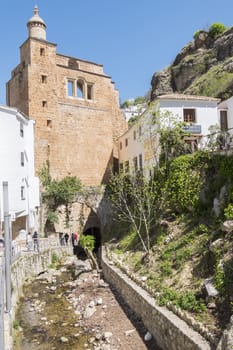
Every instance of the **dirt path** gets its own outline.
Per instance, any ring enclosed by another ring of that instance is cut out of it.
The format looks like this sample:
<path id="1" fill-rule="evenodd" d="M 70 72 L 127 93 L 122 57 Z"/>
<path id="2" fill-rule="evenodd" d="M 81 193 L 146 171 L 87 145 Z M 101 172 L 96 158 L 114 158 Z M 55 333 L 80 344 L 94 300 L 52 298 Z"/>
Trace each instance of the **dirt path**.
<path id="1" fill-rule="evenodd" d="M 71 258 L 66 266 L 62 268 L 62 274 L 60 275 L 55 271 L 49 271 L 43 274 L 30 285 L 25 288 L 24 297 L 21 301 L 20 307 L 16 316 L 20 324 L 15 350 L 80 350 L 84 349 L 89 350 L 115 350 L 119 349 L 126 350 L 160 350 L 153 339 L 146 341 L 144 338 L 147 332 L 142 323 L 127 306 L 115 291 L 111 290 L 109 286 L 93 271 L 88 271 L 89 265 L 85 262 Z"/>

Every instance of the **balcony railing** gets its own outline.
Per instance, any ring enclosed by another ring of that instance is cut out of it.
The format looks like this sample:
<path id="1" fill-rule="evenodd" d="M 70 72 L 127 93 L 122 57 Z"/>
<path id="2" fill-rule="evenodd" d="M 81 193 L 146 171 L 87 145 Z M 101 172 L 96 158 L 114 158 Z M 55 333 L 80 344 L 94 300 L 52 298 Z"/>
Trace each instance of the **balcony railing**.
<path id="1" fill-rule="evenodd" d="M 202 130 L 201 125 L 195 124 L 189 124 L 191 125 L 187 125 L 183 126 L 183 130 L 192 134 L 201 134 Z"/>

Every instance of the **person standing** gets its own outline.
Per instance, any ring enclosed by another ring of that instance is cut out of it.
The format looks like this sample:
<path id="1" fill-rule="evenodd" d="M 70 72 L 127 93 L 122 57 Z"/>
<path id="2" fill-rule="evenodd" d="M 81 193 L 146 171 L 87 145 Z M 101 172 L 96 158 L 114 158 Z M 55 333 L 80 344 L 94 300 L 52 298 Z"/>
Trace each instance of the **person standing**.
<path id="1" fill-rule="evenodd" d="M 64 237 L 65 241 L 65 244 L 68 245 L 69 235 L 68 233 L 65 233 Z"/>
<path id="2" fill-rule="evenodd" d="M 30 251 L 32 250 L 33 243 L 33 239 L 31 233 L 32 232 L 28 232 L 26 239 L 27 246 L 27 250 Z"/>
<path id="3" fill-rule="evenodd" d="M 34 247 L 34 251 L 39 251 L 39 247 L 38 234 L 36 230 L 33 234 L 32 238 L 33 238 Z"/>

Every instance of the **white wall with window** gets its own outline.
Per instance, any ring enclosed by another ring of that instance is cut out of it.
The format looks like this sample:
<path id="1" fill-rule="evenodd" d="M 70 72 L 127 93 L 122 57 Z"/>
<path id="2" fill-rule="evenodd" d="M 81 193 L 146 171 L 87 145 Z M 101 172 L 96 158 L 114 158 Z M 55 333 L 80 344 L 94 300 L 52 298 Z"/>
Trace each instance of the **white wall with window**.
<path id="1" fill-rule="evenodd" d="M 220 123 L 222 125 L 222 129 L 229 129 L 229 131 L 232 135 L 233 131 L 233 97 L 219 103 L 218 107 L 218 111 L 219 115 Z"/>
<path id="2" fill-rule="evenodd" d="M 25 227 L 21 227 L 26 230 L 36 228 L 36 219 L 37 209 L 39 206 L 39 181 L 37 177 L 35 177 L 34 164 L 34 121 L 30 120 L 16 109 L 4 106 L 0 106 L 0 160 L 1 164 L 0 171 L 0 214 L 1 230 L 4 219 L 3 206 L 3 182 L 8 182 L 9 202 L 9 208 L 12 219 L 14 222 L 21 218 L 26 218 L 21 222 L 25 222 Z"/>
<path id="3" fill-rule="evenodd" d="M 150 118 L 151 120 L 151 110 L 147 110 L 141 115 L 140 119 L 119 138 L 119 167 L 121 171 L 133 173 L 140 171 L 142 171 L 145 176 L 149 177 L 153 169 L 157 162 L 158 158 L 158 154 L 159 147 L 158 140 L 158 136 L 156 132 L 156 127 L 151 125 Z"/>
<path id="4" fill-rule="evenodd" d="M 187 137 L 187 142 L 194 142 L 196 146 L 196 140 L 201 140 L 203 136 L 210 134 L 210 127 L 215 126 L 220 127 L 220 121 L 218 113 L 218 105 L 219 99 L 208 97 L 177 94 L 159 96 L 147 109 L 133 126 L 123 135 L 119 139 L 119 157 L 120 169 L 126 170 L 129 163 L 129 171 L 131 172 L 135 171 L 136 163 L 138 168 L 143 167 L 144 175 L 149 176 L 154 167 L 158 162 L 160 150 L 159 143 L 159 135 L 157 132 L 158 124 L 152 125 L 151 120 L 156 113 L 161 116 L 168 113 L 177 121 L 185 122 L 187 130 L 190 132 L 190 137 Z M 166 121 L 161 117 L 161 123 Z M 233 106 L 233 99 L 232 101 L 232 108 Z"/>
<path id="5" fill-rule="evenodd" d="M 178 94 L 172 94 L 170 95 L 163 95 L 158 97 L 157 100 L 159 103 L 159 108 L 161 113 L 167 111 L 171 112 L 175 116 L 177 116 L 177 120 L 183 121 L 189 124 L 194 126 L 194 128 L 190 128 L 191 132 L 193 130 L 194 134 L 204 135 L 208 135 L 210 132 L 209 128 L 212 126 L 219 125 L 218 109 L 217 106 L 220 99 L 209 97 Z M 196 127 L 199 126 L 199 128 Z"/>

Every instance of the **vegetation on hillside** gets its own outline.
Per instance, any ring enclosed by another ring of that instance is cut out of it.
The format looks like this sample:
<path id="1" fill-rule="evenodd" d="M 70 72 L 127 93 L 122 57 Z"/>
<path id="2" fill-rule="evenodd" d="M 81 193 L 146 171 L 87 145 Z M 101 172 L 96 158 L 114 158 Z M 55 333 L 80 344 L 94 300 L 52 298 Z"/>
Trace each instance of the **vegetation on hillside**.
<path id="1" fill-rule="evenodd" d="M 115 239 L 115 243 L 111 245 L 113 255 L 120 266 L 127 267 L 131 273 L 143 278 L 156 296 L 157 302 L 161 305 L 172 304 L 190 313 L 207 327 L 214 336 L 218 337 L 229 321 L 233 308 L 233 282 L 232 278 L 233 264 L 233 240 L 230 232 L 226 232 L 222 227 L 223 221 L 233 218 L 233 156 L 226 156 L 207 151 L 198 151 L 190 154 L 175 155 L 165 162 L 161 159 L 159 166 L 154 171 L 153 178 L 146 180 L 140 173 L 135 175 L 123 174 L 115 175 L 110 186 L 110 198 L 115 209 L 116 221 L 112 233 Z M 211 302 L 207 297 L 207 293 L 204 287 L 206 279 L 211 279 L 218 293 L 218 297 Z M 142 213 L 152 207 L 153 203 L 153 215 L 148 217 Z M 164 140 L 164 146 L 169 139 L 169 133 L 167 129 L 168 134 Z M 145 252 L 149 251 L 149 259 L 145 260 Z M 139 187 L 138 178 L 142 179 Z M 132 193 L 136 190 L 137 196 Z M 149 226 L 145 225 L 148 219 Z"/>

